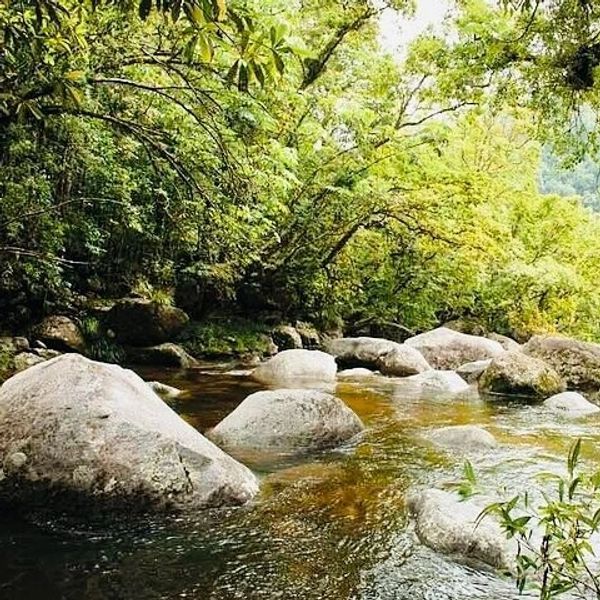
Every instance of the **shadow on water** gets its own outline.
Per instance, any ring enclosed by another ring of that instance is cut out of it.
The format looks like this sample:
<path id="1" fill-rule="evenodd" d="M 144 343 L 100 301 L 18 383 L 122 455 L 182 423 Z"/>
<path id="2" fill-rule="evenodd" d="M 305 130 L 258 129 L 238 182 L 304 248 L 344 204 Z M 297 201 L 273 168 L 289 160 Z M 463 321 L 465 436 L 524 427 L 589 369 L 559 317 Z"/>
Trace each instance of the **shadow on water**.
<path id="1" fill-rule="evenodd" d="M 472 392 L 457 397 L 437 396 L 423 397 L 396 380 L 380 378 L 359 384 L 343 383 L 336 392 L 364 420 L 368 430 L 346 447 L 297 460 L 279 456 L 260 466 L 261 494 L 251 505 L 241 508 L 202 512 L 192 517 L 164 520 L 131 518 L 95 528 L 61 524 L 58 520 L 28 524 L 9 514 L 0 514 L 0 600 L 88 599 L 93 600 L 123 599 L 266 600 L 465 600 L 489 598 L 508 600 L 518 597 L 512 582 L 501 578 L 491 571 L 431 552 L 417 543 L 406 519 L 403 499 L 406 489 L 414 484 L 447 486 L 461 479 L 462 458 L 435 451 L 425 439 L 426 432 L 441 425 L 471 423 L 485 425 L 502 443 L 499 450 L 472 459 L 483 485 L 491 490 L 503 485 L 526 490 L 535 474 L 544 468 L 559 469 L 570 441 L 578 436 L 597 441 L 597 417 L 571 422 L 558 421 L 536 407 L 502 401 L 488 402 Z M 225 367 L 184 372 L 142 370 L 144 379 L 156 379 L 187 390 L 173 407 L 201 432 L 212 427 L 258 387 L 241 372 L 225 373 Z M 586 458 L 597 460 L 598 444 L 592 444 Z"/>

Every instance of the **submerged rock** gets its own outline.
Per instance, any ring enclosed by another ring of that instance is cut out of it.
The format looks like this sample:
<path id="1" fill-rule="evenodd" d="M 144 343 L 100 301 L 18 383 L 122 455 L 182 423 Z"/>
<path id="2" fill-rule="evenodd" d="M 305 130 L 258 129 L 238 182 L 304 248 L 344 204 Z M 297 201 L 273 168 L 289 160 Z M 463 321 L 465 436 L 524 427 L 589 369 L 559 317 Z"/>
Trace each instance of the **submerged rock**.
<path id="1" fill-rule="evenodd" d="M 340 370 L 337 374 L 338 379 L 362 379 L 375 376 L 378 374 L 370 369 L 362 368 L 354 368 L 341 371 Z"/>
<path id="2" fill-rule="evenodd" d="M 284 351 L 271 358 L 254 369 L 251 376 L 257 381 L 267 384 L 273 384 L 291 382 L 296 380 L 331 382 L 335 380 L 337 368 L 334 358 L 329 354 L 315 350 L 292 349 Z"/>
<path id="3" fill-rule="evenodd" d="M 490 358 L 486 360 L 476 361 L 464 364 L 459 367 L 456 372 L 464 379 L 469 383 L 473 383 L 477 382 L 482 373 L 489 367 L 492 361 Z"/>
<path id="4" fill-rule="evenodd" d="M 419 350 L 433 368 L 442 370 L 455 369 L 468 362 L 490 359 L 501 354 L 505 351 L 499 342 L 483 337 L 466 334 L 443 327 L 407 339 L 405 344 Z"/>
<path id="5" fill-rule="evenodd" d="M 0 460 L 3 476 L 0 480 L 0 501 L 21 508 L 39 508 L 73 512 L 87 511 L 128 510 L 175 511 L 244 503 L 258 491 L 257 481 L 252 472 L 219 449 L 178 416 L 134 373 L 117 366 L 95 362 L 74 354 L 67 354 L 31 368 L 9 379 L 0 389 Z"/>
<path id="6" fill-rule="evenodd" d="M 586 342 L 555 336 L 533 336 L 523 347 L 523 352 L 544 361 L 554 368 L 566 382 L 569 388 L 582 389 L 600 389 L 600 344 Z"/>
<path id="7" fill-rule="evenodd" d="M 64 316 L 48 316 L 33 329 L 33 335 L 50 348 L 61 351 L 74 352 L 84 352 L 86 345 L 82 334 L 77 324 L 68 317 Z"/>
<path id="8" fill-rule="evenodd" d="M 416 532 L 421 542 L 436 551 L 477 560 L 499 569 L 509 569 L 513 563 L 515 554 L 505 535 L 497 522 L 488 516 L 478 521 L 482 509 L 470 501 L 460 501 L 454 494 L 436 489 L 414 491 L 407 496 L 407 505 L 410 511 L 416 518 Z"/>
<path id="9" fill-rule="evenodd" d="M 208 433 L 209 437 L 221 446 L 231 450 L 254 449 L 277 450 L 292 452 L 301 452 L 318 450 L 335 447 L 363 430 L 363 425 L 358 416 L 339 399 L 329 394 L 315 390 L 281 389 L 282 390 L 258 392 L 249 396 L 229 415 Z"/>
<path id="10" fill-rule="evenodd" d="M 427 436 L 430 441 L 443 448 L 464 452 L 481 451 L 497 448 L 497 443 L 493 435 L 481 427 L 473 425 L 458 425 L 440 428 L 432 432 Z"/>
<path id="11" fill-rule="evenodd" d="M 155 346 L 142 348 L 136 347 L 127 347 L 125 350 L 128 363 L 140 365 L 154 365 L 170 367 L 176 367 L 184 369 L 191 368 L 196 365 L 196 360 L 190 355 L 179 345 L 172 343 L 165 343 Z"/>
<path id="12" fill-rule="evenodd" d="M 544 403 L 545 407 L 555 412 L 571 416 L 580 416 L 588 414 L 594 414 L 600 412 L 600 407 L 590 402 L 583 396 L 576 392 L 564 392 L 550 397 Z"/>
<path id="13" fill-rule="evenodd" d="M 174 399 L 180 396 L 183 392 L 183 391 L 175 387 L 156 381 L 151 381 L 146 383 L 157 395 L 164 399 Z"/>
<path id="14" fill-rule="evenodd" d="M 423 373 L 405 378 L 403 381 L 422 388 L 426 391 L 435 391 L 449 393 L 459 393 L 469 390 L 469 384 L 456 373 L 453 371 L 447 371 L 431 370 Z"/>
<path id="15" fill-rule="evenodd" d="M 359 367 L 380 370 L 383 374 L 402 377 L 420 373 L 429 370 L 430 366 L 418 350 L 405 345 L 380 338 L 362 337 L 355 338 L 341 338 L 330 340 L 327 344 L 327 351 L 335 357 L 338 364 L 344 367 L 350 368 Z"/>
<path id="16" fill-rule="evenodd" d="M 565 384 L 556 371 L 544 362 L 520 352 L 507 352 L 493 359 L 490 365 L 479 378 L 479 390 L 484 393 L 495 394 L 546 397 L 562 392 L 566 389 Z"/>
<path id="17" fill-rule="evenodd" d="M 143 299 L 130 298 L 121 300 L 112 307 L 106 317 L 106 326 L 113 331 L 118 342 L 125 345 L 138 346 L 155 346 L 173 340 L 183 329 L 187 325 L 189 318 L 185 312 L 175 307 Z"/>

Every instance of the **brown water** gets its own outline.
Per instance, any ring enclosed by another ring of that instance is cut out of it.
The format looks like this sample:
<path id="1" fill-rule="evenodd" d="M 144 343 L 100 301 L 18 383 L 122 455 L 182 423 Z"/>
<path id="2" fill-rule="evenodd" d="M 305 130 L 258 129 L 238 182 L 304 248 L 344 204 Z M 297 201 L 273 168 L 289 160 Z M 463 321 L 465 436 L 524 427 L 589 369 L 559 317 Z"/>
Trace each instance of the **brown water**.
<path id="1" fill-rule="evenodd" d="M 439 555 L 417 543 L 407 521 L 403 500 L 406 489 L 413 485 L 450 486 L 461 479 L 462 459 L 433 449 L 422 437 L 428 430 L 442 425 L 471 423 L 484 425 L 502 444 L 498 451 L 472 458 L 482 489 L 491 493 L 504 486 L 514 491 L 531 488 L 533 475 L 541 470 L 561 469 L 568 446 L 574 437 L 584 437 L 586 460 L 598 461 L 599 418 L 594 416 L 570 422 L 548 415 L 539 407 L 508 401 L 486 402 L 474 392 L 456 396 L 418 396 L 399 380 L 376 378 L 359 384 L 343 383 L 335 391 L 361 417 L 368 428 L 362 437 L 337 450 L 295 460 L 285 456 L 242 457 L 261 477 L 261 494 L 251 505 L 241 508 L 202 512 L 193 518 L 171 520 L 125 519 L 94 529 L 51 522 L 27 524 L 10 515 L 0 515 L 0 600 L 106 599 L 283 600 L 426 600 L 517 599 L 513 583 L 482 567 Z M 241 373 L 224 373 L 216 367 L 185 372 L 141 371 L 145 379 L 158 379 L 188 391 L 173 407 L 201 432 L 214 425 L 258 387 Z"/>

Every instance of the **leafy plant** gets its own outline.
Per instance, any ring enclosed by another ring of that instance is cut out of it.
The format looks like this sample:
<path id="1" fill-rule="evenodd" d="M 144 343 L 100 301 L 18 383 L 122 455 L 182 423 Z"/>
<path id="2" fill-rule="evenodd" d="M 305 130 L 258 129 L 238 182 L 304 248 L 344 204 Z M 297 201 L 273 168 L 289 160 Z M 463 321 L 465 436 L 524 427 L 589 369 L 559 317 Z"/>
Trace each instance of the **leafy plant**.
<path id="1" fill-rule="evenodd" d="M 527 588 L 537 590 L 540 600 L 548 600 L 564 596 L 581 598 L 600 597 L 600 574 L 596 557 L 597 542 L 594 538 L 600 529 L 600 471 L 585 474 L 579 467 L 582 442 L 579 438 L 571 446 L 568 454 L 566 476 L 553 473 L 540 473 L 537 479 L 545 485 L 539 490 L 539 496 L 526 492 L 516 495 L 508 500 L 488 505 L 479 516 L 479 521 L 487 515 L 495 515 L 509 539 L 516 539 L 518 551 L 515 558 L 517 570 L 517 586 L 521 593 Z M 474 476 L 471 472 L 467 485 L 472 486 Z"/>

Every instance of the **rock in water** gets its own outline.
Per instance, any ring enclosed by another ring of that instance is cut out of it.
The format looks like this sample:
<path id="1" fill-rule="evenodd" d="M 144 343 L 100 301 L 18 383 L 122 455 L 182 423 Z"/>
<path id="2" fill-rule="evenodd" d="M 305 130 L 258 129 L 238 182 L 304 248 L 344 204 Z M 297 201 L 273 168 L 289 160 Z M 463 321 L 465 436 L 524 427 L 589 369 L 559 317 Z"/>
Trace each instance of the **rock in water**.
<path id="1" fill-rule="evenodd" d="M 40 508 L 71 512 L 121 510 L 176 511 L 245 503 L 258 491 L 257 481 L 252 472 L 219 449 L 178 416 L 134 373 L 116 366 L 95 362 L 74 354 L 67 354 L 33 367 L 9 379 L 0 389 L 0 460 L 3 468 L 0 483 L 0 501 L 23 508 Z"/>
<path id="2" fill-rule="evenodd" d="M 255 393 L 249 396 L 207 435 L 224 448 L 235 450 L 254 449 L 277 450 L 289 452 L 301 452 L 318 450 L 335 447 L 363 430 L 363 425 L 358 416 L 339 399 L 329 394 L 315 390 L 282 389 Z"/>
<path id="3" fill-rule="evenodd" d="M 138 346 L 153 346 L 174 340 L 187 324 L 190 319 L 185 312 L 177 308 L 156 302 L 140 299 L 123 299 L 116 303 L 114 307 L 107 313 L 106 324 L 115 334 L 118 342 L 125 345 Z"/>
<path id="4" fill-rule="evenodd" d="M 576 392 L 564 392 L 556 395 L 549 398 L 544 402 L 544 406 L 550 410 L 570 416 L 582 416 L 588 414 L 594 414 L 600 412 L 600 408 L 596 405 L 590 402 L 583 396 Z"/>
<path id="5" fill-rule="evenodd" d="M 146 383 L 157 395 L 164 399 L 174 399 L 178 397 L 183 394 L 183 391 L 175 387 L 156 381 L 151 381 Z"/>
<path id="6" fill-rule="evenodd" d="M 450 393 L 458 393 L 466 391 L 470 389 L 468 383 L 461 378 L 458 374 L 452 371 L 437 371 L 431 370 L 423 373 L 405 378 L 403 381 L 421 388 L 425 391 L 430 391 Z"/>
<path id="7" fill-rule="evenodd" d="M 506 352 L 500 356 L 493 359 L 490 365 L 479 378 L 479 390 L 484 393 L 541 397 L 547 397 L 561 392 L 566 389 L 565 384 L 556 371 L 544 362 L 520 352 Z"/>
<path id="8" fill-rule="evenodd" d="M 600 389 L 600 344 L 586 342 L 555 336 L 533 336 L 523 347 L 523 352 L 544 361 L 554 368 L 566 382 L 569 388 L 582 389 Z"/>
<path id="9" fill-rule="evenodd" d="M 458 425 L 440 428 L 430 433 L 428 437 L 433 443 L 443 448 L 464 452 L 481 451 L 492 449 L 497 447 L 497 443 L 492 434 L 480 427 L 472 425 Z"/>
<path id="10" fill-rule="evenodd" d="M 491 358 L 486 360 L 476 361 L 468 363 L 462 365 L 457 369 L 457 373 L 464 379 L 468 382 L 471 383 L 477 382 L 482 373 L 489 367 L 491 363 Z"/>
<path id="11" fill-rule="evenodd" d="M 465 363 L 494 358 L 505 351 L 499 342 L 483 337 L 466 334 L 442 327 L 407 339 L 405 344 L 419 350 L 431 366 L 435 369 L 445 370 L 458 368 Z"/>
<path id="12" fill-rule="evenodd" d="M 142 348 L 138 347 L 129 347 L 125 348 L 126 357 L 129 363 L 139 365 L 156 365 L 186 369 L 194 367 L 198 362 L 180 346 L 173 343 L 164 343 L 157 346 L 147 347 Z"/>
<path id="13" fill-rule="evenodd" d="M 298 381 L 317 382 L 331 382 L 335 380 L 337 368 L 334 358 L 330 355 L 321 351 L 311 350 L 293 349 L 281 352 L 256 368 L 252 373 L 253 379 L 266 384 L 274 384 Z"/>
<path id="14" fill-rule="evenodd" d="M 79 328 L 69 317 L 63 316 L 49 316 L 33 329 L 34 336 L 38 338 L 50 348 L 62 351 L 73 352 L 84 352 L 86 344 Z"/>
<path id="15" fill-rule="evenodd" d="M 348 368 L 360 367 L 380 370 L 383 374 L 402 377 L 417 374 L 429 370 L 430 366 L 418 350 L 411 347 L 381 338 L 365 337 L 339 338 L 328 341 L 326 349 L 329 353 L 336 357 L 337 363 L 343 367 Z"/>
<path id="16" fill-rule="evenodd" d="M 337 372 L 337 376 L 339 380 L 346 380 L 371 378 L 377 376 L 377 373 L 368 369 L 364 368 L 352 368 Z"/>
<path id="17" fill-rule="evenodd" d="M 500 569 L 508 569 L 514 562 L 515 550 L 514 554 L 499 524 L 490 517 L 486 516 L 478 524 L 478 519 L 482 509 L 470 501 L 460 502 L 454 494 L 435 489 L 413 491 L 407 498 L 407 506 L 416 519 L 416 531 L 421 542 L 436 551 L 478 560 Z"/>

